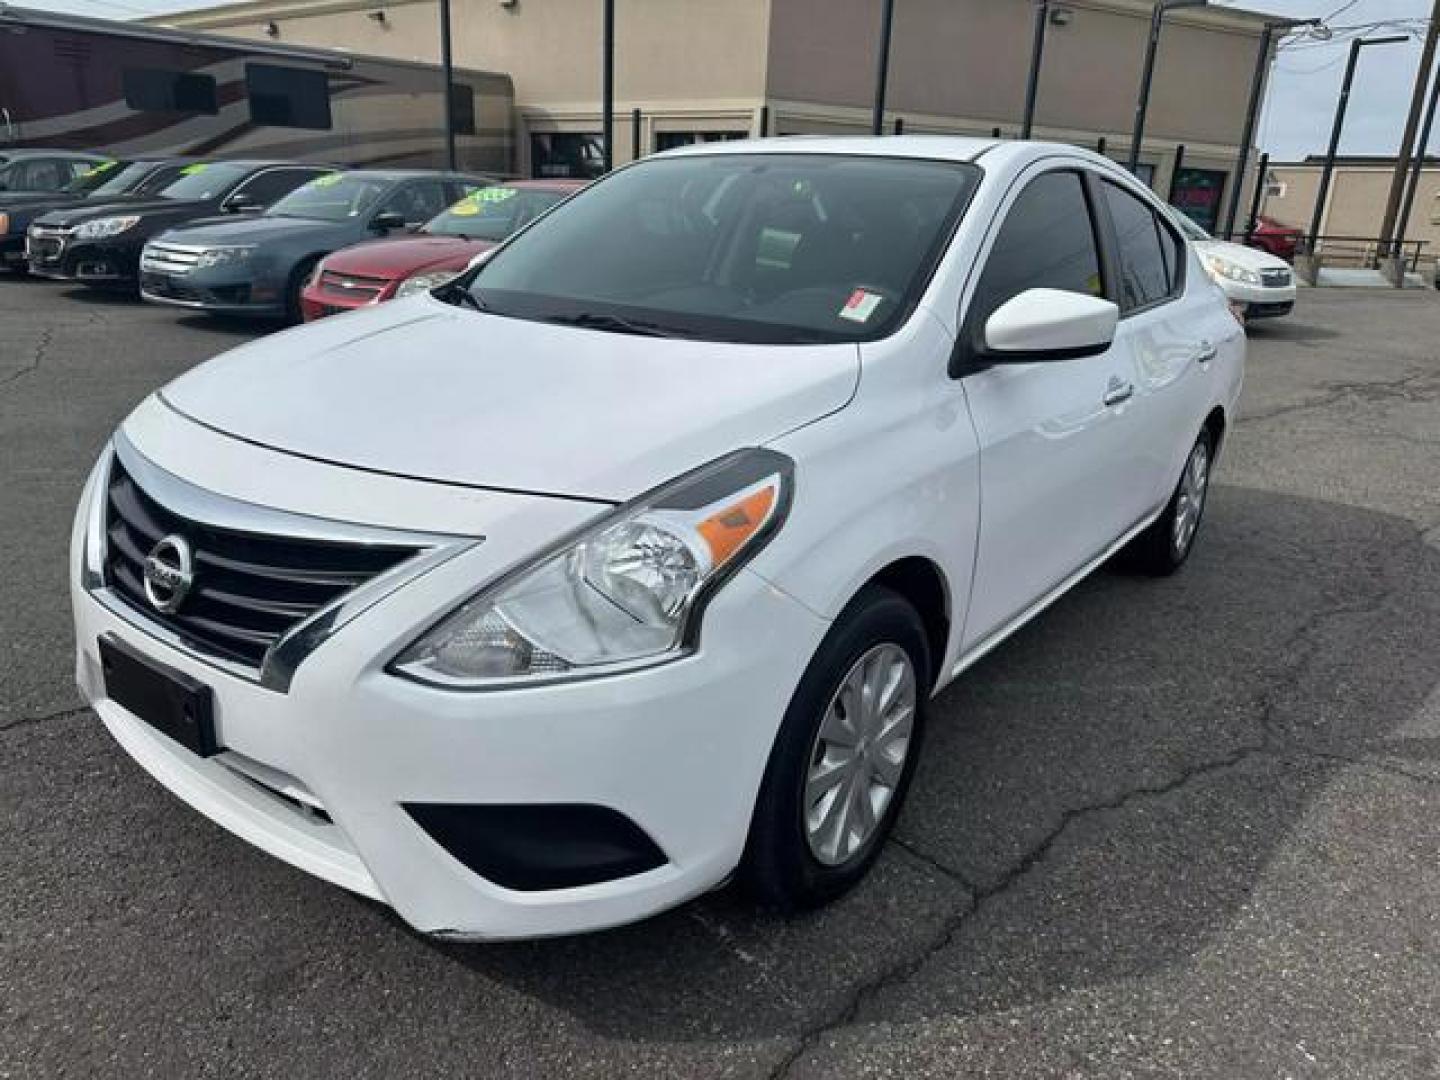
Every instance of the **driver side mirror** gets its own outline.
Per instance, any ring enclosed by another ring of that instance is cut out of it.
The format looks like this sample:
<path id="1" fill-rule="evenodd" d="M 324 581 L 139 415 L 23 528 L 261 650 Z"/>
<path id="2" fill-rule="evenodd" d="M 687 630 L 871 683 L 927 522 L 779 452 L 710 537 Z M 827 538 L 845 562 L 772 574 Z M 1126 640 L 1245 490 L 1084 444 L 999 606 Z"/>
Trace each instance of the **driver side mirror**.
<path id="1" fill-rule="evenodd" d="M 224 212 L 232 214 L 240 214 L 257 213 L 265 209 L 262 204 L 248 196 L 238 194 L 227 201 L 224 207 Z"/>
<path id="2" fill-rule="evenodd" d="M 1113 344 L 1119 313 L 1118 306 L 1109 300 L 1079 293 L 1046 288 L 1033 288 L 1015 296 L 995 310 L 984 324 L 982 358 L 992 363 L 1025 363 L 1079 358 L 1103 353 Z"/>
<path id="3" fill-rule="evenodd" d="M 385 232 L 407 228 L 408 224 L 402 213 L 395 211 L 386 211 L 376 214 L 371 223 L 372 228 Z"/>

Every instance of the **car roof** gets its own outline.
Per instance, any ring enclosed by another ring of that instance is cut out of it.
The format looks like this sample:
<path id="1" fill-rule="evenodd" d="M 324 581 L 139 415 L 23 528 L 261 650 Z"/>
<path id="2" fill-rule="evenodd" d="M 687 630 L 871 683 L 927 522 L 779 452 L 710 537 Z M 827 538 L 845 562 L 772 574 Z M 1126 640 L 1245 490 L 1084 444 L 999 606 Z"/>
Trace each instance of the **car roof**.
<path id="1" fill-rule="evenodd" d="M 99 162 L 114 160 L 106 155 L 63 148 L 10 148 L 0 147 L 0 159 L 6 162 L 35 157 L 51 157 L 56 156 Z"/>
<path id="2" fill-rule="evenodd" d="M 407 169 L 387 169 L 354 168 L 346 170 L 348 175 L 356 175 L 396 181 L 412 179 L 432 178 L 482 181 L 490 179 L 483 176 L 456 171 L 439 170 L 419 168 Z"/>
<path id="3" fill-rule="evenodd" d="M 514 188 L 520 190 L 531 190 L 561 192 L 571 192 L 587 186 L 591 181 L 577 178 L 545 178 L 535 179 L 499 180 L 494 182 L 493 186 Z"/>
<path id="4" fill-rule="evenodd" d="M 778 154 L 857 155 L 940 160 L 971 161 L 1004 142 L 991 138 L 923 134 L 890 136 L 811 136 L 805 135 L 697 143 L 664 151 L 662 156 L 714 156 L 738 154 Z"/>

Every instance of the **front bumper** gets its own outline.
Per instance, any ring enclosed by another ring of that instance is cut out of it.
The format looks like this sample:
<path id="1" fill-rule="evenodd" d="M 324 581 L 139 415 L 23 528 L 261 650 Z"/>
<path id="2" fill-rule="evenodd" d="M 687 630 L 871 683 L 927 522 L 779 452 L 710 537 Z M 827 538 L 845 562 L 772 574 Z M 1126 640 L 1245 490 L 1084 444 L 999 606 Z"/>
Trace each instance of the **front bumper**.
<path id="1" fill-rule="evenodd" d="M 1250 285 L 1226 279 L 1216 279 L 1230 303 L 1240 306 L 1249 317 L 1262 317 L 1288 314 L 1293 308 L 1297 294 L 1297 287 L 1294 282 L 1281 286 Z"/>
<path id="2" fill-rule="evenodd" d="M 686 659 L 620 676 L 524 689 L 470 693 L 434 689 L 385 673 L 384 662 L 415 635 L 537 543 L 502 542 L 498 521 L 488 540 L 406 584 L 358 616 L 303 661 L 286 692 L 273 691 L 151 634 L 82 584 L 86 520 L 100 484 L 92 479 L 77 526 L 72 572 L 78 686 L 121 746 L 170 791 L 241 838 L 314 875 L 388 904 L 418 930 L 474 938 L 514 938 L 578 932 L 625 923 L 677 904 L 724 881 L 741 857 L 758 788 L 779 721 L 801 673 L 828 626 L 824 621 L 749 571 L 737 574 L 710 604 L 699 651 Z M 632 821 L 664 855 L 659 867 L 592 884 L 542 889 L 508 889 L 470 870 L 418 825 L 408 804 L 604 807 Z M 97 641 L 107 633 L 211 688 L 220 753 L 207 759 L 196 756 L 121 707 L 106 694 Z"/>
<path id="3" fill-rule="evenodd" d="M 29 272 L 39 276 L 84 284 L 106 285 L 133 284 L 137 275 L 139 248 L 132 242 L 75 240 L 73 236 L 52 232 L 37 236 L 33 230 L 27 238 L 26 256 Z"/>
<path id="4" fill-rule="evenodd" d="M 147 301 L 215 313 L 277 318 L 286 314 L 286 304 L 282 287 L 254 279 L 243 270 L 195 270 L 184 273 L 168 273 L 150 269 L 142 263 L 140 278 L 141 297 Z"/>

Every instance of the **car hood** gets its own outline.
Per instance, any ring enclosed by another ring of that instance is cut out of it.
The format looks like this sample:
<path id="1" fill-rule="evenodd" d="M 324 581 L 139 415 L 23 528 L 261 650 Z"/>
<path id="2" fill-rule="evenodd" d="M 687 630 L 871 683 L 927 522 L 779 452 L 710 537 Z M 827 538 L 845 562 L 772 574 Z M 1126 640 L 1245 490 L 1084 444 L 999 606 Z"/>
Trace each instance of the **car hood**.
<path id="1" fill-rule="evenodd" d="M 205 213 L 216 205 L 211 201 L 172 200 L 161 197 L 147 197 L 133 196 L 117 202 L 109 202 L 99 205 L 89 201 L 47 212 L 40 220 L 47 226 L 70 226 L 98 218 L 133 214 L 145 217 L 180 219 Z"/>
<path id="2" fill-rule="evenodd" d="M 354 224 L 302 218 L 259 215 L 226 215 L 191 221 L 171 232 L 170 237 L 179 243 L 200 245 L 259 244 L 277 241 L 313 242 L 320 241 L 342 242 L 353 235 L 357 228 Z"/>
<path id="3" fill-rule="evenodd" d="M 164 401 L 181 414 L 233 437 L 307 458 L 389 474 L 468 486 L 619 502 L 735 449 L 762 444 L 845 406 L 856 390 L 861 365 L 855 344 L 772 346 L 652 338 L 525 321 L 452 307 L 425 295 L 302 326 L 237 348 L 182 376 L 160 391 Z"/>
<path id="4" fill-rule="evenodd" d="M 1291 265 L 1284 260 L 1259 249 L 1220 240 L 1194 241 L 1195 248 L 1203 255 L 1216 255 L 1247 269 L 1255 271 L 1283 269 L 1289 270 Z"/>
<path id="5" fill-rule="evenodd" d="M 421 235 L 387 240 L 377 240 L 356 245 L 335 253 L 326 259 L 326 269 L 337 273 L 390 278 L 405 276 L 420 270 L 464 269 L 471 258 L 496 246 L 494 242 L 435 235 Z"/>

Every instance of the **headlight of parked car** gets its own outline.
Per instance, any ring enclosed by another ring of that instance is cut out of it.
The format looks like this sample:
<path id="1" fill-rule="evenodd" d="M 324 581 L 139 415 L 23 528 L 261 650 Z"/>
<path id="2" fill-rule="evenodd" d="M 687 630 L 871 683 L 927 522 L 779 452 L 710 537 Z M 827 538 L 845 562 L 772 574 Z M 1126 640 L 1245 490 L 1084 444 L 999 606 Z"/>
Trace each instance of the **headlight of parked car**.
<path id="1" fill-rule="evenodd" d="M 393 660 L 393 671 L 429 684 L 455 688 L 480 688 L 592 676 L 652 665 L 690 653 L 696 644 L 700 616 L 709 597 L 768 541 L 784 520 L 791 500 L 794 467 L 786 456 L 763 448 L 740 451 L 690 473 L 622 507 L 497 581 L 440 621 Z"/>
<path id="2" fill-rule="evenodd" d="M 137 215 L 98 218 L 81 224 L 75 231 L 75 238 L 80 239 L 100 239 L 115 236 L 131 228 L 140 220 Z"/>
<path id="3" fill-rule="evenodd" d="M 403 280 L 397 289 L 395 294 L 397 298 L 436 288 L 457 276 L 458 271 L 441 271 L 416 274 Z"/>
<path id="4" fill-rule="evenodd" d="M 230 246 L 210 248 L 200 253 L 195 264 L 197 269 L 242 263 L 249 259 L 254 249 L 253 245 Z"/>
<path id="5" fill-rule="evenodd" d="M 1246 284 L 1255 285 L 1262 285 L 1262 279 L 1258 272 L 1249 269 L 1221 256 L 1212 254 L 1204 256 L 1205 265 L 1213 277 L 1224 278 Z"/>

